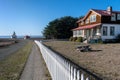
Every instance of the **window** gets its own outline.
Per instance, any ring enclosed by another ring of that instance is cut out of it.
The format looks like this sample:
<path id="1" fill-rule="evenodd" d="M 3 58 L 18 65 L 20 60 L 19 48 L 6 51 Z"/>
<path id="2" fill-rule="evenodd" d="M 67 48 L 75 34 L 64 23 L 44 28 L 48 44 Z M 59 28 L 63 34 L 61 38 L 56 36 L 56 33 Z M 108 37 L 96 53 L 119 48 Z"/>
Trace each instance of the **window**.
<path id="1" fill-rule="evenodd" d="M 96 15 L 94 15 L 93 18 L 93 22 L 96 22 Z"/>
<path id="2" fill-rule="evenodd" d="M 90 18 L 90 22 L 96 22 L 96 15 L 91 15 Z"/>
<path id="3" fill-rule="evenodd" d="M 77 35 L 79 35 L 79 30 L 77 30 Z"/>
<path id="4" fill-rule="evenodd" d="M 107 26 L 103 26 L 103 36 L 107 36 Z"/>
<path id="5" fill-rule="evenodd" d="M 116 14 L 114 14 L 116 13 L 112 14 L 111 19 L 111 21 L 116 21 Z"/>
<path id="6" fill-rule="evenodd" d="M 120 20 L 120 14 L 117 14 L 117 20 Z"/>
<path id="7" fill-rule="evenodd" d="M 79 35 L 82 35 L 82 30 L 79 30 Z"/>
<path id="8" fill-rule="evenodd" d="M 84 23 L 84 21 L 82 21 L 81 24 L 82 26 Z"/>
<path id="9" fill-rule="evenodd" d="M 82 35 L 82 30 L 78 30 L 73 34 L 76 35 Z"/>
<path id="10" fill-rule="evenodd" d="M 89 23 L 89 19 L 87 19 L 86 22 L 87 25 Z"/>
<path id="11" fill-rule="evenodd" d="M 110 36 L 114 36 L 115 31 L 115 27 L 110 27 Z"/>
<path id="12" fill-rule="evenodd" d="M 73 31 L 73 35 L 77 35 L 77 31 Z"/>

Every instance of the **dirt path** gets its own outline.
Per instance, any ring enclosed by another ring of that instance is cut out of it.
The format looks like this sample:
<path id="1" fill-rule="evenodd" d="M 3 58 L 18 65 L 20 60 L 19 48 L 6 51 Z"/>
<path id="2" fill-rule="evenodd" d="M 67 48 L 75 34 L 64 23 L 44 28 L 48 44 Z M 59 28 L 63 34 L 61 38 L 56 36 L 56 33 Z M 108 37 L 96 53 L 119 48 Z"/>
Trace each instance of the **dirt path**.
<path id="1" fill-rule="evenodd" d="M 15 44 L 8 46 L 0 48 L 0 60 L 1 60 L 15 52 L 25 45 L 27 42 L 26 40 L 19 40 L 19 42 Z"/>
<path id="2" fill-rule="evenodd" d="M 23 72 L 21 76 L 20 80 L 51 80 L 47 78 L 49 78 L 48 72 L 45 66 L 45 64 L 43 60 L 42 55 L 40 53 L 38 48 L 36 44 L 34 44 L 32 50 L 32 51 L 29 57 Z"/>

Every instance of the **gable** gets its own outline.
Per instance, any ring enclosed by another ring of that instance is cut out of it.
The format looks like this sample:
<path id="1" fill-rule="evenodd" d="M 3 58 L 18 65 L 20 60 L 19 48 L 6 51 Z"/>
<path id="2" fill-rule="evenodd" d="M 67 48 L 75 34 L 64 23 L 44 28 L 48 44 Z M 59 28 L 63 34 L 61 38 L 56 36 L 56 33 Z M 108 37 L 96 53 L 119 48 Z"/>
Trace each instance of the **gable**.
<path id="1" fill-rule="evenodd" d="M 102 22 L 101 21 L 101 15 L 92 10 L 90 10 L 87 14 L 82 20 L 82 22 L 81 20 L 78 24 L 79 26 L 83 26 L 93 24 Z M 92 22 L 91 20 L 91 16 L 94 16 L 92 17 L 96 16 L 96 20 Z"/>

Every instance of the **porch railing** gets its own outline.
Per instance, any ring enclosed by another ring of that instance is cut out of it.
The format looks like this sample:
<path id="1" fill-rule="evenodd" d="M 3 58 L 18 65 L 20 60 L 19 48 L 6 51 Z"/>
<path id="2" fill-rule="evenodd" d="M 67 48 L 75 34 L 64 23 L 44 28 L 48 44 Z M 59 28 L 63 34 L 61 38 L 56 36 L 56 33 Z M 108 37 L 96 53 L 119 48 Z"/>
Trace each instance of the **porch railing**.
<path id="1" fill-rule="evenodd" d="M 35 41 L 35 42 L 38 46 L 40 49 L 42 55 L 46 63 L 48 69 L 50 73 L 52 80 L 103 80 L 85 69 L 74 63 L 70 60 L 61 55 L 61 54 L 53 52 L 53 51 L 49 49 L 45 46 L 41 43 L 43 42 Z"/>

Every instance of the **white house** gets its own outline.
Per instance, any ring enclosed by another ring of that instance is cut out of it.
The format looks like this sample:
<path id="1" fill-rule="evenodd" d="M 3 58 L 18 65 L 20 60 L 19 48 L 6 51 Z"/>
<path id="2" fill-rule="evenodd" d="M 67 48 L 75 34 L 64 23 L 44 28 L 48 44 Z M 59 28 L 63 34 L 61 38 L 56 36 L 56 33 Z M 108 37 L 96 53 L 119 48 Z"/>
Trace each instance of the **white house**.
<path id="1" fill-rule="evenodd" d="M 114 11 L 113 12 L 112 7 L 108 7 L 107 10 L 103 10 L 93 9 L 89 10 L 87 14 L 81 19 L 80 19 L 77 21 L 78 27 L 74 29 L 73 30 L 73 37 L 82 37 L 87 39 L 85 40 L 90 40 L 96 38 L 101 38 L 104 42 L 107 39 L 114 39 L 119 33 L 120 35 L 120 11 Z"/>

